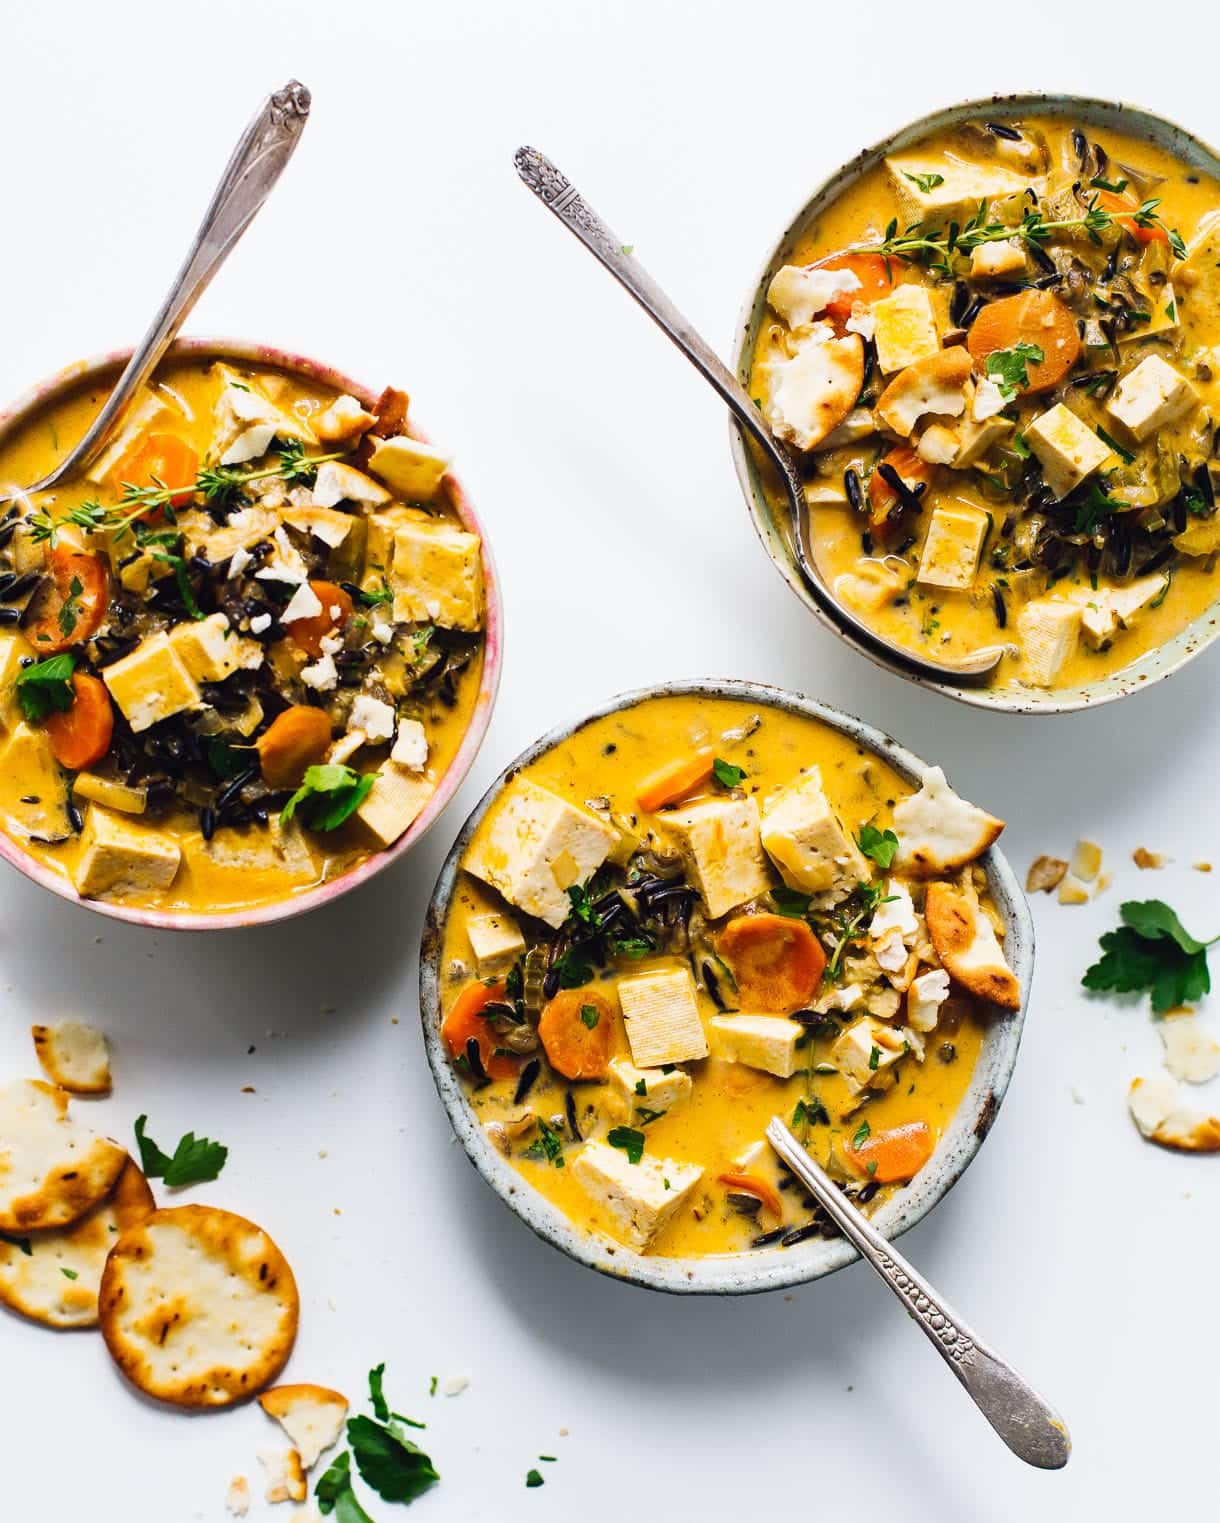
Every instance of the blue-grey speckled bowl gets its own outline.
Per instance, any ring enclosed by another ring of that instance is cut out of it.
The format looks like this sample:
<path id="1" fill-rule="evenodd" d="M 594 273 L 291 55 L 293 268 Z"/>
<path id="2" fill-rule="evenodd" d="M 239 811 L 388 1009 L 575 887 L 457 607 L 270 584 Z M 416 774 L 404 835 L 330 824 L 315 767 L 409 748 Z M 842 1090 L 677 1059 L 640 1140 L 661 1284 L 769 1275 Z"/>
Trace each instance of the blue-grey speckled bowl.
<path id="1" fill-rule="evenodd" d="M 916 787 L 927 764 L 870 725 L 802 695 L 749 681 L 691 681 L 669 683 L 614 698 L 573 722 L 562 725 L 526 749 L 504 769 L 467 820 L 444 865 L 428 909 L 421 952 L 420 999 L 425 1046 L 438 1090 L 455 1132 L 478 1171 L 497 1194 L 538 1235 L 584 1265 L 634 1284 L 675 1293 L 742 1294 L 791 1287 L 836 1271 L 858 1256 L 843 1240 L 813 1239 L 790 1248 L 758 1249 L 736 1254 L 684 1259 L 641 1256 L 601 1238 L 578 1231 L 565 1215 L 535 1191 L 487 1139 L 441 1039 L 440 969 L 444 928 L 462 857 L 475 831 L 511 775 L 591 721 L 650 698 L 682 693 L 737 699 L 756 705 L 783 709 L 824 723 L 877 755 Z M 897 1238 L 936 1205 L 965 1170 L 992 1125 L 1015 1064 L 1034 966 L 1034 927 L 1024 893 L 1003 854 L 992 847 L 981 860 L 989 876 L 991 895 L 1007 927 L 1006 952 L 1023 990 L 1021 1011 L 996 1018 L 986 1034 L 969 1090 L 928 1164 L 912 1184 L 898 1192 L 871 1219 L 886 1238 Z"/>

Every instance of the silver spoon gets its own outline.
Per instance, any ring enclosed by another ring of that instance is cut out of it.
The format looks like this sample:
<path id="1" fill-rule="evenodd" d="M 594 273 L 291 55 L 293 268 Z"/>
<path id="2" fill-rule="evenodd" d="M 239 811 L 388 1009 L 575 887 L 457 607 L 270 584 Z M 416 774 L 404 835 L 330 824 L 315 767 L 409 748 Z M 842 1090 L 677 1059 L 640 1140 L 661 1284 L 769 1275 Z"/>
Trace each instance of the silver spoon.
<path id="1" fill-rule="evenodd" d="M 845 1198 L 781 1119 L 775 1118 L 765 1132 L 772 1147 L 892 1291 L 943 1358 L 1000 1438 L 1021 1460 L 1040 1469 L 1059 1469 L 1068 1462 L 1072 1442 L 1065 1425 L 1055 1412 L 1009 1365 L 989 1349 L 927 1282 L 872 1226 L 865 1216 Z"/>
<path id="2" fill-rule="evenodd" d="M 855 641 L 940 682 L 981 679 L 992 673 L 1005 653 L 1002 644 L 977 650 L 959 662 L 935 662 L 885 639 L 834 598 L 817 568 L 810 535 L 808 502 L 796 464 L 786 447 L 776 439 L 740 383 L 556 166 L 540 152 L 528 146 L 517 149 L 514 162 L 521 179 L 620 282 L 720 395 L 739 425 L 773 465 L 785 492 L 797 566 L 816 606 L 833 625 L 847 625 Z"/>
<path id="3" fill-rule="evenodd" d="M 270 194 L 294 151 L 308 117 L 311 101 L 309 89 L 292 79 L 267 99 L 238 141 L 185 260 L 163 304 L 96 418 L 79 442 L 51 472 L 24 490 L 28 494 L 45 491 L 86 468 L 97 457 L 163 356 L 203 291 Z"/>

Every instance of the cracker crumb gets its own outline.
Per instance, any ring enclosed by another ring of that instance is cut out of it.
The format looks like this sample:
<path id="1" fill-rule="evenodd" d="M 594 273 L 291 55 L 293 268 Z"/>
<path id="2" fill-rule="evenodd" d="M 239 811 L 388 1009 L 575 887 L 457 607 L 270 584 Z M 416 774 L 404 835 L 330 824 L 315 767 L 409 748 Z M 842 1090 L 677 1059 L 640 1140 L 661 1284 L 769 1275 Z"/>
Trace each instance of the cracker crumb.
<path id="1" fill-rule="evenodd" d="M 250 1085 L 242 1087 L 241 1093 L 246 1094 L 252 1094 L 256 1093 L 255 1087 Z"/>
<path id="2" fill-rule="evenodd" d="M 248 1514 L 250 1502 L 250 1492 L 248 1480 L 244 1475 L 238 1475 L 232 1479 L 226 1492 L 225 1505 L 228 1512 L 234 1516 L 243 1517 Z"/>
<path id="3" fill-rule="evenodd" d="M 470 1384 L 470 1376 L 460 1374 L 447 1377 L 442 1384 L 442 1392 L 447 1397 L 455 1397 L 463 1393 Z"/>
<path id="4" fill-rule="evenodd" d="M 1059 887 L 1058 902 L 1067 905 L 1077 905 L 1087 903 L 1090 897 L 1087 885 L 1080 881 L 1071 874 L 1066 874 Z"/>
<path id="5" fill-rule="evenodd" d="M 1091 883 L 1098 875 L 1101 869 L 1103 858 L 1102 848 L 1094 842 L 1081 838 L 1077 843 L 1069 865 L 1069 871 L 1072 876 L 1086 883 Z"/>
<path id="6" fill-rule="evenodd" d="M 1202 861 L 1192 864 L 1195 871 L 1203 873 L 1209 873 L 1213 870 L 1211 862 Z"/>
<path id="7" fill-rule="evenodd" d="M 1046 855 L 1036 858 L 1028 870 L 1026 882 L 1026 891 L 1030 893 L 1041 891 L 1049 893 L 1058 887 L 1067 871 L 1067 861 Z"/>
<path id="8" fill-rule="evenodd" d="M 1162 853 L 1150 851 L 1142 846 L 1136 848 L 1132 855 L 1135 865 L 1142 870 L 1158 870 L 1164 867 L 1168 859 Z"/>

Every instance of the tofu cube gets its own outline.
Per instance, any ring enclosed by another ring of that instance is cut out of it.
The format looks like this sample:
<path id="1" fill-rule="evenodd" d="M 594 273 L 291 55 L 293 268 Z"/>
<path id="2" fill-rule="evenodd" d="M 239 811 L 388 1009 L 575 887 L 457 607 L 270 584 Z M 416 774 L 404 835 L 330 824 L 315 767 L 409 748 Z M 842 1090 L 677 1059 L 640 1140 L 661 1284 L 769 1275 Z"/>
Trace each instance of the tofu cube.
<path id="1" fill-rule="evenodd" d="M 163 891 L 170 887 L 179 870 L 181 850 L 177 841 L 167 834 L 135 821 L 130 817 L 95 804 L 90 807 L 81 837 L 79 857 L 73 877 L 76 888 L 82 898 L 97 898 Z"/>
<path id="2" fill-rule="evenodd" d="M 855 1091 L 888 1087 L 893 1081 L 892 1067 L 906 1052 L 906 1043 L 900 1033 L 870 1016 L 864 1016 L 845 1030 L 834 1043 L 830 1052 L 830 1060 Z"/>
<path id="3" fill-rule="evenodd" d="M 493 913 L 471 917 L 467 924 L 468 938 L 476 960 L 478 976 L 485 977 L 496 974 L 511 966 L 526 950 L 526 943 L 518 925 L 508 916 Z"/>
<path id="4" fill-rule="evenodd" d="M 959 441 L 957 453 L 951 464 L 956 469 L 963 470 L 974 466 L 998 443 L 1014 431 L 1015 423 L 998 416 L 994 416 L 981 421 L 970 421 L 959 424 L 956 431 Z"/>
<path id="5" fill-rule="evenodd" d="M 980 203 L 1003 197 L 1024 195 L 1029 180 L 996 164 L 977 164 L 939 154 L 930 158 L 916 153 L 886 158 L 886 168 L 900 207 L 900 221 L 917 222 L 945 230 L 951 221 L 963 224 L 978 212 Z"/>
<path id="6" fill-rule="evenodd" d="M 218 612 L 202 620 L 180 623 L 168 632 L 170 643 L 181 665 L 195 683 L 221 682 L 240 667 L 239 647 L 242 643 L 231 627 L 225 614 Z"/>
<path id="7" fill-rule="evenodd" d="M 572 1165 L 572 1174 L 604 1214 L 606 1228 L 617 1241 L 639 1253 L 646 1251 L 690 1196 L 705 1172 L 700 1166 L 644 1155 L 638 1164 L 632 1164 L 625 1152 L 599 1140 L 587 1143 Z"/>
<path id="8" fill-rule="evenodd" d="M 1025 438 L 1041 465 L 1046 483 L 1058 499 L 1064 498 L 1104 463 L 1112 451 L 1097 434 L 1060 402 L 1038 417 L 1025 431 Z"/>
<path id="9" fill-rule="evenodd" d="M 971 275 L 977 279 L 998 279 L 1026 270 L 1026 255 L 1018 239 L 1007 239 L 978 245 L 971 252 Z"/>
<path id="10" fill-rule="evenodd" d="M 202 700 L 198 685 L 185 666 L 167 633 L 159 632 L 145 638 L 133 652 L 103 670 L 102 677 L 114 701 L 135 732 L 142 732 L 155 724 L 180 712 L 200 706 Z"/>
<path id="11" fill-rule="evenodd" d="M 392 506 L 382 511 L 370 514 L 365 521 L 367 531 L 364 566 L 365 572 L 364 586 L 366 590 L 379 589 L 392 570 L 394 557 L 394 538 L 399 529 L 413 522 L 415 516 L 412 511 L 400 506 Z"/>
<path id="12" fill-rule="evenodd" d="M 831 893 L 836 899 L 846 897 L 857 884 L 868 880 L 871 875 L 869 864 L 843 826 L 823 790 L 820 769 L 814 766 L 770 797 L 762 812 L 762 843 L 788 887 L 812 894 Z"/>
<path id="13" fill-rule="evenodd" d="M 1175 422 L 1197 403 L 1197 394 L 1189 382 L 1171 365 L 1159 355 L 1153 354 L 1143 360 L 1119 382 L 1108 404 L 1109 414 L 1127 429 L 1137 441 L 1143 441 L 1159 428 Z"/>
<path id="14" fill-rule="evenodd" d="M 46 731 L 20 721 L 0 751 L 0 794 L 6 824 L 14 834 L 39 837 L 44 840 L 59 840 L 69 835 L 71 828 L 67 811 L 67 790 Z"/>
<path id="15" fill-rule="evenodd" d="M 398 840 L 415 821 L 435 792 L 435 783 L 399 766 L 391 760 L 387 760 L 378 771 L 372 788 L 356 812 L 355 818 L 379 848 L 386 848 Z"/>
<path id="16" fill-rule="evenodd" d="M 686 1102 L 692 1094 L 693 1082 L 690 1075 L 674 1067 L 668 1073 L 659 1068 L 641 1068 L 624 1058 L 614 1058 L 609 1065 L 610 1084 L 621 1104 L 623 1113 L 633 1120 L 640 1113 L 668 1113 Z"/>
<path id="17" fill-rule="evenodd" d="M 693 978 L 686 967 L 657 970 L 621 978 L 617 988 L 633 1060 L 639 1068 L 648 1068 L 700 1059 L 708 1055 L 708 1043 L 699 1012 Z"/>
<path id="18" fill-rule="evenodd" d="M 373 441 L 370 469 L 391 488 L 395 495 L 409 502 L 430 502 L 435 499 L 451 459 L 430 445 L 404 434 L 392 438 Z"/>
<path id="19" fill-rule="evenodd" d="M 421 513 L 400 527 L 395 534 L 391 581 L 394 592 L 394 622 L 431 622 L 445 628 L 473 631 L 482 627 L 483 585 L 480 538 L 445 520 L 431 519 Z"/>
<path id="20" fill-rule="evenodd" d="M 1167 590 L 1168 578 L 1165 574 L 1155 573 L 1126 584 L 1111 588 L 1109 595 L 1111 605 L 1120 624 L 1125 628 L 1129 628 L 1139 615 L 1151 606 Z"/>
<path id="21" fill-rule="evenodd" d="M 933 511 L 922 551 L 917 576 L 918 583 L 945 589 L 967 590 L 973 586 L 983 545 L 989 527 L 987 514 L 976 508 L 963 504 L 937 506 Z"/>
<path id="22" fill-rule="evenodd" d="M 777 1015 L 736 1014 L 712 1017 L 710 1024 L 716 1056 L 784 1078 L 792 1077 L 800 1065 L 802 1057 L 796 1045 L 803 1033 L 803 1027 L 796 1021 Z"/>
<path id="23" fill-rule="evenodd" d="M 1116 337 L 1119 346 L 1155 336 L 1175 335 L 1180 328 L 1178 300 L 1171 282 L 1167 281 L 1152 290 L 1148 321 L 1133 323 Z"/>
<path id="24" fill-rule="evenodd" d="M 661 821 L 663 828 L 673 838 L 682 855 L 688 875 L 702 897 L 707 915 L 714 919 L 768 891 L 770 883 L 761 846 L 759 811 L 753 798 L 709 800 L 663 814 Z"/>
<path id="25" fill-rule="evenodd" d="M 1109 589 L 1101 588 L 1095 592 L 1090 589 L 1086 595 L 1080 599 L 1081 609 L 1081 633 L 1086 643 L 1094 650 L 1101 650 L 1109 644 L 1119 629 L 1118 620 L 1112 604 Z"/>
<path id="26" fill-rule="evenodd" d="M 378 483 L 354 468 L 338 461 L 328 461 L 319 467 L 312 491 L 312 499 L 314 507 L 332 509 L 340 502 L 349 501 L 372 509 L 390 502 L 390 494 Z"/>
<path id="27" fill-rule="evenodd" d="M 602 864 L 619 840 L 618 832 L 597 817 L 530 779 L 519 776 L 509 785 L 489 821 L 485 821 L 466 861 L 467 870 L 493 887 L 511 904 L 557 929 L 566 918 L 571 907 L 567 891 L 573 885 L 585 883 Z"/>
<path id="28" fill-rule="evenodd" d="M 1026 604 L 1019 612 L 1017 620 L 1018 643 L 1022 651 L 1024 680 L 1032 685 L 1050 687 L 1076 651 L 1081 628 L 1081 611 L 1078 605 L 1065 600 L 1043 599 Z"/>
<path id="29" fill-rule="evenodd" d="M 875 322 L 874 337 L 879 369 L 885 373 L 894 373 L 938 352 L 941 346 L 930 295 L 926 288 L 916 283 L 908 283 L 897 287 L 892 294 L 873 303 L 872 310 Z"/>

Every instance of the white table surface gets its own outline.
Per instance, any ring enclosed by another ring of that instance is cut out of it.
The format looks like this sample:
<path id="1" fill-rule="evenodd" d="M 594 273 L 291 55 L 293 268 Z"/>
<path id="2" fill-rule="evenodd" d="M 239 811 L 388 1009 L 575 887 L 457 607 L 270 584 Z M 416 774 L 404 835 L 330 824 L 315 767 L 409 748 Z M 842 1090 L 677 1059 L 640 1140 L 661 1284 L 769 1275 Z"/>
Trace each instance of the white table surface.
<path id="1" fill-rule="evenodd" d="M 762 555 L 734 484 L 722 407 L 619 291 L 516 183 L 511 151 L 533 141 L 565 168 L 712 340 L 727 347 L 738 306 L 773 235 L 818 178 L 890 128 L 960 95 L 1040 87 L 1137 100 L 1220 140 L 1212 52 L 1193 28 L 1150 24 L 1146 5 L 913 10 L 911 6 L 499 0 L 437 5 L 221 0 L 198 6 L 64 2 L 8 8 L 0 128 L 6 142 L 0 394 L 11 395 L 72 358 L 133 340 L 170 277 L 230 145 L 260 96 L 294 72 L 314 89 L 315 115 L 283 185 L 192 318 L 189 332 L 257 336 L 327 358 L 372 384 L 409 388 L 425 426 L 450 446 L 491 531 L 507 594 L 507 661 L 498 708 L 480 759 L 449 814 L 410 858 L 367 890 L 294 926 L 194 938 L 140 933 L 59 902 L 6 869 L 0 883 L 0 1074 L 34 1073 L 29 1022 L 71 1013 L 99 1022 L 116 1046 L 116 1091 L 93 1114 L 122 1138 L 140 1111 L 162 1143 L 191 1128 L 230 1145 L 222 1178 L 189 1193 L 264 1223 L 296 1268 L 304 1309 L 290 1376 L 362 1394 L 367 1367 L 386 1359 L 393 1403 L 431 1423 L 425 1441 L 445 1479 L 412 1514 L 422 1519 L 725 1519 L 759 1508 L 776 1516 L 943 1523 L 1189 1514 L 1214 1441 L 1214 1319 L 1220 1164 L 1160 1153 L 1138 1139 L 1124 1110 L 1127 1080 L 1160 1058 L 1147 1009 L 1086 1001 L 1078 977 L 1124 896 L 1165 896 L 1201 935 L 1220 927 L 1220 882 L 1189 867 L 1220 852 L 1214 792 L 1216 652 L 1159 688 L 1097 713 L 1037 721 L 982 715 L 883 675 L 814 625 Z M 1103 843 L 1116 883 L 1096 904 L 1071 910 L 1038 897 L 1039 964 L 1020 1064 L 996 1127 L 969 1173 L 903 1249 L 1064 1412 L 1076 1444 L 1066 1472 L 1038 1475 L 1011 1459 L 864 1266 L 788 1294 L 734 1301 L 674 1300 L 599 1279 L 537 1241 L 491 1196 L 452 1141 L 422 1056 L 415 955 L 425 902 L 445 851 L 487 781 L 527 741 L 596 698 L 663 678 L 754 677 L 805 690 L 887 728 L 1011 823 L 1003 842 L 1017 868 L 1086 834 Z M 228 1478 L 244 1470 L 261 1497 L 254 1448 L 279 1436 L 256 1408 L 192 1419 L 138 1400 L 113 1371 L 96 1334 L 54 1334 L 5 1315 L 0 1324 L 6 1515 L 30 1523 L 219 1520 Z M 1140 844 L 1175 856 L 1164 873 L 1137 873 L 1129 854 Z M 429 1376 L 470 1375 L 461 1397 L 428 1399 Z M 560 1456 L 536 1492 L 523 1479 L 542 1452 Z"/>

